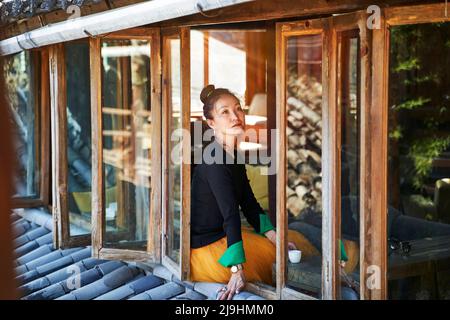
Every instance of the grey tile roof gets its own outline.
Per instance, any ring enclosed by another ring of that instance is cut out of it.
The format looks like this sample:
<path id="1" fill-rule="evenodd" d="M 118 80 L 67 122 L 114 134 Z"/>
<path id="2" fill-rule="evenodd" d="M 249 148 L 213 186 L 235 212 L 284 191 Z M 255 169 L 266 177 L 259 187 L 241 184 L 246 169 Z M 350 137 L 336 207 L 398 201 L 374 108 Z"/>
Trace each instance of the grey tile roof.
<path id="1" fill-rule="evenodd" d="M 164 299 L 177 300 L 215 300 L 222 284 L 198 282 L 180 281 L 168 269 L 161 265 L 150 266 L 122 261 L 99 260 L 91 257 L 91 247 L 85 247 L 62 249 L 54 249 L 52 242 L 52 217 L 42 209 L 33 208 L 16 210 L 11 217 L 14 232 L 16 237 L 14 241 L 16 260 L 16 280 L 19 286 L 19 294 L 22 300 L 56 299 L 61 300 L 156 300 Z M 235 300 L 259 300 L 263 298 L 248 292 L 242 292 L 234 297 Z"/>

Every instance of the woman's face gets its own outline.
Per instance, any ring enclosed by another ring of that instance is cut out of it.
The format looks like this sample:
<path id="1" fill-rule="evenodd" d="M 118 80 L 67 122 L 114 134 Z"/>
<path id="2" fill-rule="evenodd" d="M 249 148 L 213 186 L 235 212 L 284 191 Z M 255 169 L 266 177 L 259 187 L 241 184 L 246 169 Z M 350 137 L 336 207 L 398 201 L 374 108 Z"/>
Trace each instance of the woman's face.
<path id="1" fill-rule="evenodd" d="M 230 95 L 222 95 L 216 102 L 214 108 L 212 112 L 212 119 L 207 119 L 207 122 L 210 127 L 214 129 L 215 134 L 234 136 L 238 136 L 244 133 L 245 129 L 245 114 L 238 100 L 234 97 Z"/>

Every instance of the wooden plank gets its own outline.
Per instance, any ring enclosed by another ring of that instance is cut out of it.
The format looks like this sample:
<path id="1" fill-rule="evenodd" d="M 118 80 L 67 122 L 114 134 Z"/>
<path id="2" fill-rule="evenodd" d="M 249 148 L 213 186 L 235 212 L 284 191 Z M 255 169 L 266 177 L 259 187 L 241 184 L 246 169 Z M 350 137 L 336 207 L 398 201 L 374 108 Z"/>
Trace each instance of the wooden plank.
<path id="1" fill-rule="evenodd" d="M 91 239 L 90 234 L 88 235 L 83 235 L 71 236 L 66 243 L 62 245 L 62 248 L 70 248 L 87 246 L 91 244 Z"/>
<path id="2" fill-rule="evenodd" d="M 372 0 L 361 0 L 357 1 L 351 0 L 312 0 L 302 1 L 280 0 L 275 1 L 271 0 L 260 0 L 252 2 L 240 4 L 227 8 L 208 11 L 208 17 L 201 14 L 197 14 L 161 22 L 153 25 L 162 27 L 173 26 L 179 26 L 212 25 L 222 23 L 232 23 L 265 20 L 290 18 L 294 18 L 298 19 L 321 15 L 328 15 L 349 12 L 359 10 L 366 10 L 367 7 L 374 4 Z M 408 4 L 415 2 L 419 3 L 419 0 L 414 1 L 402 0 L 387 0 L 376 2 L 381 7 Z"/>
<path id="3" fill-rule="evenodd" d="M 370 297 L 366 283 L 366 277 L 367 266 L 371 265 L 366 259 L 370 251 L 370 239 L 365 236 L 369 234 L 370 226 L 370 214 L 371 174 L 370 170 L 371 166 L 371 149 L 370 112 L 371 108 L 372 88 L 371 84 L 372 78 L 372 31 L 366 27 L 366 15 L 361 15 L 358 21 L 360 33 L 361 76 L 360 81 L 361 92 L 360 133 L 360 201 L 359 207 L 360 215 L 359 233 L 360 243 L 360 298 L 364 300 Z"/>
<path id="4" fill-rule="evenodd" d="M 35 199 L 29 198 L 31 199 L 23 198 L 12 198 L 11 201 L 11 208 L 25 208 L 36 207 L 45 206 L 45 205 L 41 199 Z"/>
<path id="5" fill-rule="evenodd" d="M 90 38 L 90 60 L 91 80 L 90 84 L 91 104 L 92 144 L 92 207 L 91 211 L 92 217 L 92 257 L 100 258 L 100 251 L 103 245 L 105 217 L 104 216 L 104 198 L 103 191 L 104 187 L 103 174 L 103 153 L 102 124 L 102 89 L 101 80 L 102 72 L 100 50 L 100 39 L 96 38 Z"/>
<path id="6" fill-rule="evenodd" d="M 51 93 L 52 125 L 53 166 L 53 205 L 53 210 L 54 218 L 57 222 L 57 226 L 58 240 L 57 247 L 62 247 L 69 239 L 68 206 L 67 189 L 68 179 L 67 170 L 68 172 L 67 161 L 67 125 L 66 102 L 65 62 L 64 59 L 64 49 L 63 44 L 58 44 L 51 47 L 50 54 L 49 53 L 51 70 L 50 75 Z"/>
<path id="7" fill-rule="evenodd" d="M 106 37 L 109 39 L 129 39 L 131 38 L 136 39 L 140 38 L 148 41 L 148 37 L 153 35 L 155 29 L 153 28 L 148 28 L 143 26 L 141 27 L 131 28 L 122 30 L 107 34 Z"/>
<path id="8" fill-rule="evenodd" d="M 272 133 L 275 137 L 274 138 L 276 141 L 276 131 L 271 131 L 277 129 L 276 116 L 277 118 L 277 99 L 276 92 L 277 88 L 276 75 L 277 66 L 276 53 L 276 37 L 275 22 L 267 22 L 266 26 L 267 38 L 266 50 L 267 62 L 267 128 L 268 132 L 267 141 L 267 147 L 271 152 L 272 169 L 276 167 L 277 160 L 276 153 L 276 143 L 272 145 Z M 269 210 L 269 216 L 272 223 L 276 228 L 277 218 L 277 202 L 276 198 L 277 192 L 277 174 L 272 174 L 268 176 Z"/>
<path id="9" fill-rule="evenodd" d="M 366 287 L 365 296 L 368 299 L 387 299 L 387 293 L 387 182 L 388 107 L 387 102 L 388 78 L 388 55 L 389 51 L 388 40 L 388 31 L 383 14 L 381 20 L 381 29 L 374 29 L 372 44 L 373 49 L 372 62 L 372 67 L 374 71 L 372 75 L 372 93 L 370 111 L 369 115 L 370 121 L 370 133 L 371 137 L 370 144 L 371 151 L 370 158 L 370 194 L 368 194 L 370 206 L 368 216 L 366 216 L 366 231 L 364 276 L 361 282 L 366 280 L 368 268 L 373 268 L 380 271 L 379 274 L 368 275 L 375 281 L 371 288 Z"/>
<path id="10" fill-rule="evenodd" d="M 183 162 L 182 166 L 181 187 L 182 204 L 181 219 L 181 234 L 180 238 L 181 256 L 181 262 L 180 266 L 181 270 L 181 280 L 185 280 L 189 279 L 190 271 L 190 234 L 191 214 L 190 212 L 191 204 L 191 141 L 190 136 L 183 136 L 182 147 L 182 156 Z M 190 50 L 190 28 L 183 27 L 180 34 L 181 44 L 181 77 L 182 111 L 182 128 L 189 133 L 190 129 L 190 116 L 191 110 L 190 106 L 191 100 L 191 92 L 190 81 L 191 77 Z"/>
<path id="11" fill-rule="evenodd" d="M 317 299 L 313 297 L 294 290 L 290 288 L 285 287 L 284 289 L 283 287 L 281 294 L 282 294 L 281 297 L 282 300 L 317 300 Z"/>
<path id="12" fill-rule="evenodd" d="M 169 219 L 168 220 L 169 212 L 169 173 L 170 167 L 169 163 L 170 159 L 170 119 L 171 115 L 170 90 L 170 71 L 169 67 L 170 61 L 170 49 L 167 36 L 162 36 L 162 114 L 162 146 L 161 150 L 162 156 L 162 190 L 161 194 L 162 200 L 162 215 L 161 254 L 161 260 L 163 265 L 170 267 L 170 262 L 166 263 L 167 244 L 169 233 L 168 227 Z M 178 270 L 173 270 L 176 275 Z"/>
<path id="13" fill-rule="evenodd" d="M 161 260 L 161 210 L 162 194 L 161 149 L 161 76 L 160 34 L 159 29 L 153 29 L 151 35 L 151 90 L 152 138 L 151 143 L 152 147 L 151 158 L 152 167 L 151 192 L 151 203 L 152 203 L 148 228 L 148 252 L 154 256 L 154 260 L 159 263 Z"/>
<path id="14" fill-rule="evenodd" d="M 335 94 L 336 87 L 335 70 L 330 69 L 336 67 L 334 61 L 336 58 L 333 46 L 334 44 L 335 33 L 330 31 L 329 20 L 323 22 L 324 26 L 322 54 L 322 150 L 322 201 L 323 205 L 322 210 L 322 298 L 328 300 L 336 298 L 335 271 L 336 259 L 335 261 L 336 252 L 334 243 L 336 236 L 336 217 L 335 212 L 336 202 L 336 195 L 334 191 L 336 180 L 335 170 L 336 156 L 335 135 L 336 125 L 336 102 L 333 98 Z"/>
<path id="15" fill-rule="evenodd" d="M 32 94 L 30 95 L 26 104 L 25 123 L 33 123 L 33 134 L 26 136 L 28 140 L 26 146 L 28 156 L 26 162 L 26 184 L 27 194 L 31 194 L 35 192 L 37 199 L 41 197 L 40 183 L 41 179 L 41 155 L 42 151 L 40 147 L 41 143 L 41 133 L 42 131 L 40 127 L 41 114 L 40 95 L 40 77 L 39 79 L 40 71 L 40 51 L 30 51 L 30 69 L 31 77 L 29 85 L 29 90 Z"/>
<path id="16" fill-rule="evenodd" d="M 278 111 L 276 115 L 276 126 L 279 131 L 276 148 L 277 174 L 276 191 L 277 189 L 276 207 L 277 216 L 276 223 L 277 227 L 276 248 L 276 298 L 281 300 L 282 290 L 285 286 L 286 258 L 286 245 L 285 240 L 287 232 L 286 219 L 287 221 L 286 212 L 286 153 L 287 149 L 286 134 L 286 57 L 286 38 L 282 30 L 284 24 L 276 24 L 276 80 L 277 85 L 276 90 L 276 108 Z"/>
<path id="17" fill-rule="evenodd" d="M 136 261 L 141 261 L 149 263 L 155 263 L 152 256 L 150 256 L 147 252 L 143 251 L 123 249 L 105 248 L 101 248 L 98 253 L 99 259 L 113 260 Z"/>
<path id="18" fill-rule="evenodd" d="M 41 140 L 40 144 L 41 150 L 41 165 L 40 188 L 40 197 L 45 207 L 49 204 L 50 180 L 50 168 L 51 158 L 50 141 L 51 137 L 50 122 L 50 94 L 49 71 L 49 53 L 48 48 L 43 48 L 41 51 L 41 66 L 40 81 L 41 87 L 40 92 L 41 128 Z"/>
<path id="19" fill-rule="evenodd" d="M 340 112 L 338 104 L 338 93 L 340 88 L 338 74 L 338 52 L 337 33 L 331 20 L 327 20 L 324 24 L 323 43 L 322 60 L 323 58 L 322 69 L 322 138 L 322 172 L 323 190 L 322 194 L 323 200 L 322 225 L 322 298 L 326 300 L 335 300 L 339 295 L 339 285 L 338 281 L 339 269 L 337 243 L 337 239 L 340 235 L 340 132 Z"/>
<path id="20" fill-rule="evenodd" d="M 271 300 L 276 300 L 276 288 L 275 288 L 263 283 L 255 283 L 247 282 L 245 286 L 245 290 L 252 293 L 260 296 L 266 299 Z"/>
<path id="21" fill-rule="evenodd" d="M 398 25 L 416 24 L 423 23 L 431 23 L 446 22 L 450 21 L 450 16 L 448 13 L 450 10 L 450 6 L 445 3 L 437 3 L 435 4 L 427 4 L 410 6 L 394 7 L 385 9 L 385 15 L 386 23 L 391 26 Z"/>

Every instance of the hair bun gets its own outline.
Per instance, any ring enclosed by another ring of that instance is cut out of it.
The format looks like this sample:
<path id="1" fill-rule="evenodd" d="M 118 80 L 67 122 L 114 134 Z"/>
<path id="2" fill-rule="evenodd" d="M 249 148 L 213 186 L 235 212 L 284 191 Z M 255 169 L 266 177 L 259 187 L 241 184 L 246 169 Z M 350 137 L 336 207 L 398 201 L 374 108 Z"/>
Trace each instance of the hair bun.
<path id="1" fill-rule="evenodd" d="M 215 86 L 211 84 L 205 86 L 202 90 L 200 94 L 200 99 L 204 104 L 206 103 L 207 99 L 210 95 L 215 89 Z"/>

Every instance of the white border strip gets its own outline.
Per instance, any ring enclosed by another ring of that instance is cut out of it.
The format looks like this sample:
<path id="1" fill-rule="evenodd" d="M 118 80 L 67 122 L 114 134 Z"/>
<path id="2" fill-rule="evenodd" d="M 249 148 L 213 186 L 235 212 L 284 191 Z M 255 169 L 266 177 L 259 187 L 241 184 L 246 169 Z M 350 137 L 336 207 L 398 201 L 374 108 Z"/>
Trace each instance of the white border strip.
<path id="1" fill-rule="evenodd" d="M 201 5 L 202 12 L 252 1 L 255 0 L 153 0 L 106 11 L 53 24 L 48 25 L 17 36 L 0 41 L 0 56 L 12 54 L 25 50 L 52 44 L 84 38 L 90 35 L 94 36 L 162 21 L 198 13 L 201 12 L 197 5 Z"/>

